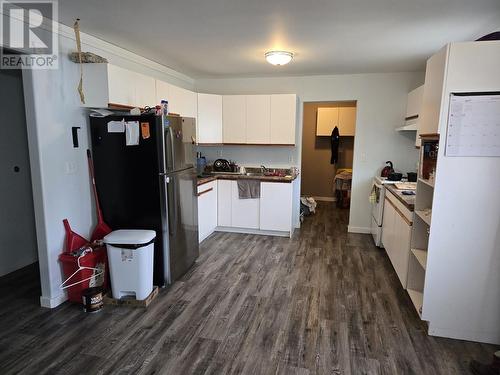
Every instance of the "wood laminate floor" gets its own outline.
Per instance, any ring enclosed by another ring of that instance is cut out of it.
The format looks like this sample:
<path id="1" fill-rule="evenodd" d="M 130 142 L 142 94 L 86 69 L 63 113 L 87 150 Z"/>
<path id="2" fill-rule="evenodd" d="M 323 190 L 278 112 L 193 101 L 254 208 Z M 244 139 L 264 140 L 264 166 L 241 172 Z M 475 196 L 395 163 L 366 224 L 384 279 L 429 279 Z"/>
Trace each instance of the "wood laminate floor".
<path id="1" fill-rule="evenodd" d="M 347 234 L 347 211 L 334 208 L 332 204 L 321 204 L 316 215 L 308 218 L 293 239 L 228 233 L 215 233 L 202 244 L 200 258 L 190 272 L 168 290 L 163 290 L 148 310 L 107 306 L 98 314 L 85 314 L 77 306 L 66 303 L 53 310 L 40 308 L 37 303 L 40 294 L 36 267 L 30 267 L 0 279 L 0 374 L 312 374 L 467 374 L 470 358 L 488 361 L 496 347 L 474 343 L 429 337 L 424 323 L 420 321 L 407 294 L 403 291 L 384 251 L 374 247 L 370 235 Z"/>

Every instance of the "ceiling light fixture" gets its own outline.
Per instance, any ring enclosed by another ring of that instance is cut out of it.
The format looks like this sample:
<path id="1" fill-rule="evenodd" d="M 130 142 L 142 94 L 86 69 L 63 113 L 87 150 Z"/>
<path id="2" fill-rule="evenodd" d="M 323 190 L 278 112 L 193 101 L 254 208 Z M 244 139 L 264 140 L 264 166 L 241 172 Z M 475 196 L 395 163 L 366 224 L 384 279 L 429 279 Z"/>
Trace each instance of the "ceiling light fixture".
<path id="1" fill-rule="evenodd" d="M 270 51 L 265 53 L 265 57 L 268 63 L 269 63 L 273 65 L 285 65 L 289 63 L 292 59 L 293 57 L 293 53 L 285 51 Z"/>

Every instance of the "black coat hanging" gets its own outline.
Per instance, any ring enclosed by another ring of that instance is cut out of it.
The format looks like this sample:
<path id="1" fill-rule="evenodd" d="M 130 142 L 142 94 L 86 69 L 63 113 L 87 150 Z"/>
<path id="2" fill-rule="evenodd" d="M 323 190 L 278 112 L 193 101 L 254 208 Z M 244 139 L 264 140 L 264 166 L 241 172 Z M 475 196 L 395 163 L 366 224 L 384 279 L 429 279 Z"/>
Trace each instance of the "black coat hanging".
<path id="1" fill-rule="evenodd" d="M 331 159 L 330 163 L 332 164 L 336 164 L 338 162 L 339 146 L 340 139 L 339 130 L 337 126 L 335 126 L 331 134 Z"/>

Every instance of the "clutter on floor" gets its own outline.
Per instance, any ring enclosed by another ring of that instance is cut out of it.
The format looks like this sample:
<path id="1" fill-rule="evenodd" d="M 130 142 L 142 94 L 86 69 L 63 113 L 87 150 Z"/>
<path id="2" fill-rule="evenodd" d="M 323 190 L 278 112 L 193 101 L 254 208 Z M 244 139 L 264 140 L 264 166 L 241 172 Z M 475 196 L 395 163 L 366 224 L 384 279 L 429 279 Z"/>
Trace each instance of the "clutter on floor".
<path id="1" fill-rule="evenodd" d="M 300 220 L 302 223 L 306 215 L 307 216 L 308 216 L 315 213 L 316 208 L 317 204 L 313 197 L 301 197 L 300 212 Z"/>
<path id="2" fill-rule="evenodd" d="M 345 168 L 341 169 L 338 169 L 334 179 L 335 185 L 335 192 L 337 207 L 342 208 L 349 208 L 350 206 L 351 189 L 352 181 L 352 169 Z"/>

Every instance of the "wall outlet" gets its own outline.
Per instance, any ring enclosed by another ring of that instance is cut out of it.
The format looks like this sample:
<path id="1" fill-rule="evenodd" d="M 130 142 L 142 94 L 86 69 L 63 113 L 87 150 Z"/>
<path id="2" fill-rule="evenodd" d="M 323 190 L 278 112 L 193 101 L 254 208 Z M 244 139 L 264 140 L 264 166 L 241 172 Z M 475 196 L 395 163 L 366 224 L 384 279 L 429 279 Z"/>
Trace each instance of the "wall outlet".
<path id="1" fill-rule="evenodd" d="M 362 163 L 365 163 L 366 161 L 366 154 L 364 151 L 362 154 L 361 152 L 361 156 L 360 158 Z"/>
<path id="2" fill-rule="evenodd" d="M 289 154 L 288 162 L 291 163 L 293 163 L 294 157 L 293 159 L 293 154 Z"/>
<path id="3" fill-rule="evenodd" d="M 222 156 L 222 149 L 218 149 L 217 154 L 220 159 Z"/>

